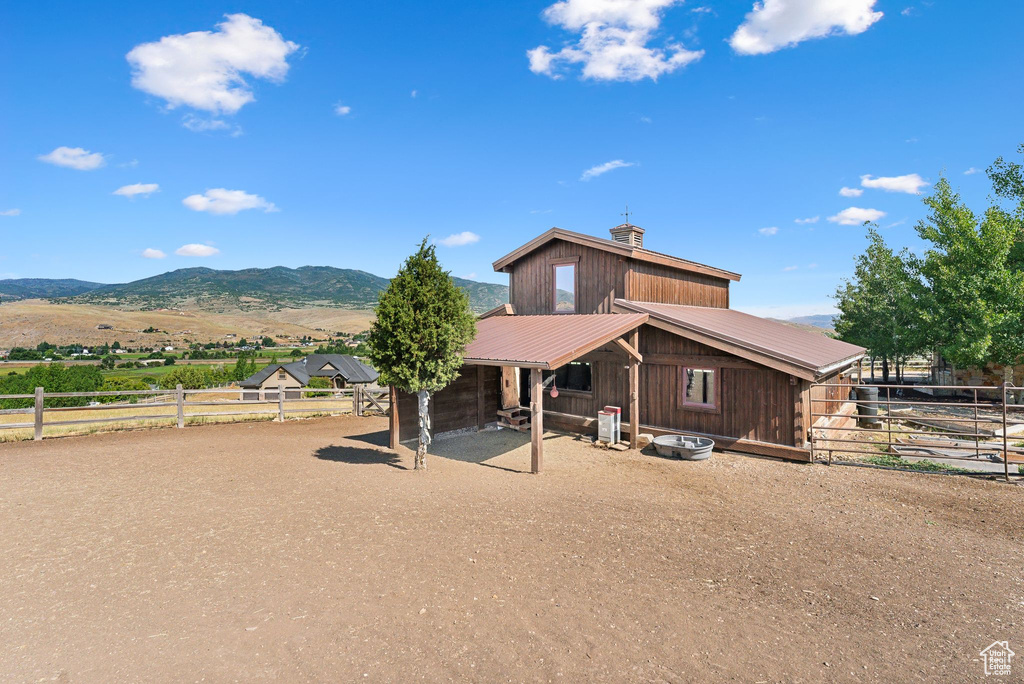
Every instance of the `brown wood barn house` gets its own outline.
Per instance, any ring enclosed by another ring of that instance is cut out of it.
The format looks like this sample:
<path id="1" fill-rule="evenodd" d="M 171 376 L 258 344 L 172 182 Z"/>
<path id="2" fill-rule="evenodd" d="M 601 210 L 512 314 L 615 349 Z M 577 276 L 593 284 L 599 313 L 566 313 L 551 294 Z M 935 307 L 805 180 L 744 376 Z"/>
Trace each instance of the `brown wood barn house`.
<path id="1" fill-rule="evenodd" d="M 805 461 L 809 460 L 809 430 L 813 421 L 811 399 L 840 399 L 838 388 L 814 387 L 813 383 L 832 383 L 865 355 L 862 348 L 781 323 L 729 309 L 729 285 L 741 275 L 642 248 L 644 229 L 626 223 L 611 230 L 611 240 L 553 228 L 493 263 L 496 271 L 509 273 L 510 303 L 481 316 L 476 339 L 466 349 L 460 378 L 431 398 L 431 422 L 434 433 L 484 426 L 497 420 L 499 410 L 522 406 L 530 407 L 534 473 L 542 468 L 544 428 L 596 433 L 597 413 L 607 405 L 622 407 L 622 428 L 635 449 L 639 432 L 658 434 L 680 433 L 712 437 L 721 448 Z M 392 412 L 392 445 L 418 437 L 416 397 L 398 392 L 397 411 Z M 824 405 L 814 401 L 814 413 L 825 413 Z"/>

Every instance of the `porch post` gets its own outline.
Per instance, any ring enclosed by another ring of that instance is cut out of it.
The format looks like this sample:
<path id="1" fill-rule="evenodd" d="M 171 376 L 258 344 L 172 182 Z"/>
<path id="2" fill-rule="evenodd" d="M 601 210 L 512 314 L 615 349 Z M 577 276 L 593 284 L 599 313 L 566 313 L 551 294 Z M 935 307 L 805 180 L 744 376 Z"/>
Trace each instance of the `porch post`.
<path id="1" fill-rule="evenodd" d="M 400 441 L 399 430 L 398 398 L 397 391 L 394 385 L 389 385 L 389 392 L 390 405 L 389 410 L 389 426 L 390 430 L 389 443 L 390 449 L 397 450 Z"/>
<path id="2" fill-rule="evenodd" d="M 536 474 L 541 472 L 543 465 L 543 388 L 542 371 L 538 368 L 531 368 L 531 472 Z"/>
<path id="3" fill-rule="evenodd" d="M 629 359 L 629 400 L 630 422 L 630 449 L 638 449 L 638 440 L 640 421 L 638 386 L 639 382 L 639 362 L 632 354 Z M 638 328 L 630 333 L 630 342 L 633 349 L 639 351 L 638 337 L 639 338 Z"/>

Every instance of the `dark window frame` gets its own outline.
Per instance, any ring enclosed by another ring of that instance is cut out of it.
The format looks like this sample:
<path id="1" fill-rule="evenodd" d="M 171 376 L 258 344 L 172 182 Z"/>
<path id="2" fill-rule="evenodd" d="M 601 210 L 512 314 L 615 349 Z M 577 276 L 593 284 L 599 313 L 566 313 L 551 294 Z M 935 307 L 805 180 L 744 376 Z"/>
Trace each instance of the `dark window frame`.
<path id="1" fill-rule="evenodd" d="M 573 257 L 552 258 L 548 260 L 552 280 L 551 295 L 551 312 L 557 314 L 575 314 L 579 312 L 579 264 L 580 258 L 577 256 Z M 571 311 L 558 311 L 558 291 L 557 268 L 568 266 L 573 266 L 573 307 Z"/>
<path id="2" fill-rule="evenodd" d="M 594 364 L 590 362 L 578 361 L 571 361 L 558 368 L 553 371 L 543 371 L 542 376 L 545 381 L 552 373 L 556 375 L 555 385 L 558 389 L 559 395 L 586 397 L 593 397 L 594 375 Z M 576 389 L 570 389 L 567 383 L 559 383 L 557 376 L 558 371 L 569 368 L 573 364 L 585 365 L 589 368 L 590 384 L 590 389 L 586 390 Z M 546 393 L 549 394 L 553 386 L 549 385 L 544 388 Z"/>
<path id="3" fill-rule="evenodd" d="M 689 411 L 713 414 L 720 414 L 722 405 L 721 382 L 721 367 L 712 365 L 684 365 L 679 367 L 679 376 L 678 401 L 680 409 Z M 687 399 L 687 370 L 712 372 L 713 376 L 712 388 L 714 404 L 692 402 Z"/>

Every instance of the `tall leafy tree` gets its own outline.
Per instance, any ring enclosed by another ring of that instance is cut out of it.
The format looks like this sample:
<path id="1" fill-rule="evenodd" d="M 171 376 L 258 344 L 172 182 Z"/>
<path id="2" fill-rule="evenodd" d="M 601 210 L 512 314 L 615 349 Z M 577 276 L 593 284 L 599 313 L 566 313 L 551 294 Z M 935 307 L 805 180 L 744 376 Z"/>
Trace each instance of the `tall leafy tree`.
<path id="1" fill-rule="evenodd" d="M 924 292 L 918 272 L 918 261 L 906 250 L 894 254 L 875 227 L 868 227 L 869 244 L 865 252 L 857 257 L 853 279 L 844 281 L 837 290 L 835 297 L 840 314 L 836 322 L 836 330 L 838 338 L 867 348 L 872 356 L 883 359 L 883 382 L 889 382 L 889 360 L 896 361 L 897 369 L 906 358 L 923 350 L 927 344 L 926 328 L 923 323 L 922 306 Z"/>
<path id="2" fill-rule="evenodd" d="M 997 205 L 991 206 L 979 217 L 967 207 L 944 177 L 936 183 L 934 193 L 923 201 L 931 212 L 915 226 L 919 236 L 931 244 L 925 255 L 921 269 L 928 288 L 927 324 L 941 354 L 957 368 L 976 367 L 992 363 L 1011 365 L 1019 361 L 1024 351 L 1024 279 L 1020 270 L 1021 210 L 1009 211 Z M 1014 171 L 1009 165 L 997 163 L 989 172 L 997 192 L 1020 197 L 1020 186 L 1014 187 Z"/>
<path id="3" fill-rule="evenodd" d="M 430 396 L 458 378 L 464 348 L 475 336 L 475 317 L 470 310 L 468 294 L 456 286 L 449 273 L 441 268 L 434 248 L 425 237 L 416 253 L 409 257 L 385 291 L 381 293 L 375 312 L 376 319 L 369 335 L 369 357 L 384 383 L 418 396 L 419 438 L 414 468 L 426 469 L 426 451 L 430 441 L 429 404 Z"/>

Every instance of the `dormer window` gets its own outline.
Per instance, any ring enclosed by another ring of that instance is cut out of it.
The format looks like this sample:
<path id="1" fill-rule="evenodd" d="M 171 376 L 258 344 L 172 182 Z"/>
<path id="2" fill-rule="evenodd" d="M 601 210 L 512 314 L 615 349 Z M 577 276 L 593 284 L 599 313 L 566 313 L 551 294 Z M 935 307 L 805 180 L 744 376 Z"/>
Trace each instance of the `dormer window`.
<path id="1" fill-rule="evenodd" d="M 553 272 L 553 309 L 554 313 L 576 313 L 577 308 L 576 299 L 576 277 L 577 259 L 572 261 L 552 264 Z"/>

